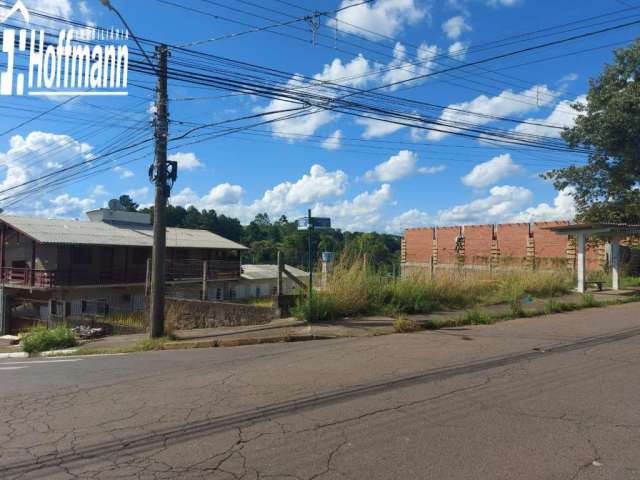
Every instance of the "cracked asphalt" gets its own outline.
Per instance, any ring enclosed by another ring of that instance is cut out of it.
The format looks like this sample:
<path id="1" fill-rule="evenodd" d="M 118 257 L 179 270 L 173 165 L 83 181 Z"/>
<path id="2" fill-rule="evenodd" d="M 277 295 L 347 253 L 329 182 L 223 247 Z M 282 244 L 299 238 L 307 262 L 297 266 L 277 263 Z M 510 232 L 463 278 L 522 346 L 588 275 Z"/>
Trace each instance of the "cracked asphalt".
<path id="1" fill-rule="evenodd" d="M 0 478 L 7 479 L 366 479 L 640 479 L 640 304 L 629 304 L 482 326 L 388 336 L 252 346 L 44 360 L 37 359 L 0 361 Z"/>

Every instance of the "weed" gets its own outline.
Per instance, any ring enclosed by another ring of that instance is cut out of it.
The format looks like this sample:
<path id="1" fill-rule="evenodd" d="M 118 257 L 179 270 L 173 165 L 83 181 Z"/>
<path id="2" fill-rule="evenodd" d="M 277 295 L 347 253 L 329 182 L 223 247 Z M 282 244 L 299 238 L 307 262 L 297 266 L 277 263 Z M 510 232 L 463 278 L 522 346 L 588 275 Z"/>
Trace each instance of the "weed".
<path id="1" fill-rule="evenodd" d="M 482 325 L 491 324 L 495 322 L 495 318 L 489 314 L 480 311 L 476 309 L 474 309 L 466 312 L 460 319 L 460 323 L 464 325 Z"/>
<path id="2" fill-rule="evenodd" d="M 582 306 L 586 308 L 598 307 L 603 305 L 603 302 L 596 300 L 594 296 L 589 293 L 587 293 L 583 295 L 582 300 Z"/>
<path id="3" fill-rule="evenodd" d="M 301 297 L 300 298 L 295 306 L 291 309 L 291 313 L 298 318 L 309 322 L 324 321 L 332 320 L 338 316 L 338 308 L 336 304 L 336 299 L 329 295 L 319 292 L 315 292 L 310 303 L 307 298 Z"/>
<path id="4" fill-rule="evenodd" d="M 395 319 L 394 324 L 394 331 L 397 333 L 403 333 L 414 332 L 422 329 L 420 325 L 416 321 L 405 316 L 400 316 Z"/>
<path id="5" fill-rule="evenodd" d="M 36 326 L 30 329 L 21 339 L 21 347 L 24 352 L 31 353 L 47 351 L 51 350 L 69 348 L 77 345 L 77 341 L 71 329 L 64 325 L 59 325 L 52 329 L 49 329 L 45 326 Z"/>

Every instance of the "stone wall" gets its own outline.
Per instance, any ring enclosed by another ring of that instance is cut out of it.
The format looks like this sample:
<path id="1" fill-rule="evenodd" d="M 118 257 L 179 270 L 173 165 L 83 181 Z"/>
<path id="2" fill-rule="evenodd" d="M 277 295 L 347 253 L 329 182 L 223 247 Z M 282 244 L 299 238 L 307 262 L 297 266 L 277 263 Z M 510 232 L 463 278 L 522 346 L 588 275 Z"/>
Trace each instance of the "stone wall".
<path id="1" fill-rule="evenodd" d="M 280 310 L 276 308 L 262 307 L 236 303 L 167 298 L 165 310 L 166 324 L 177 330 L 187 329 L 221 327 L 226 326 L 258 325 L 265 324 L 280 317 Z"/>

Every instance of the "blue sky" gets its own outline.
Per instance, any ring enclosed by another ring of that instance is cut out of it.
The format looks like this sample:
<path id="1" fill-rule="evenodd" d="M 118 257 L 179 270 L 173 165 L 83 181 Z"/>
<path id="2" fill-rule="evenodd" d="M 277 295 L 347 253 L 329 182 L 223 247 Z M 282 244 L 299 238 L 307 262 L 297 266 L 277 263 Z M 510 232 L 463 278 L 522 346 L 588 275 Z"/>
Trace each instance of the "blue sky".
<path id="1" fill-rule="evenodd" d="M 352 230 L 399 232 L 411 226 L 545 220 L 570 217 L 574 212 L 570 191 L 558 192 L 538 175 L 547 169 L 585 161 L 581 155 L 489 143 L 456 135 L 396 126 L 324 111 L 317 114 L 170 150 L 181 171 L 170 202 L 214 209 L 248 222 L 259 212 L 267 212 L 272 218 L 301 216 L 311 206 L 316 215 L 331 216 L 336 226 Z M 640 9 L 630 9 L 637 0 L 548 1 L 544 0 L 378 0 L 340 12 L 337 33 L 332 15 L 321 16 L 317 45 L 313 47 L 309 23 L 304 22 L 191 46 L 196 50 L 322 80 L 335 80 L 359 88 L 370 88 L 549 41 L 637 19 Z M 473 122 L 523 133 L 558 137 L 558 129 L 533 124 L 570 126 L 575 116 L 570 104 L 585 97 L 589 82 L 612 57 L 612 49 L 630 43 L 638 34 L 637 26 L 626 28 L 402 85 L 382 93 L 451 107 L 436 114 L 445 120 Z M 151 135 L 152 77 L 130 75 L 129 97 L 79 98 L 34 121 L 19 125 L 55 105 L 60 99 L 6 96 L 0 98 L 0 135 L 0 190 L 5 190 L 111 148 L 115 143 Z M 248 29 L 236 22 L 259 26 L 275 23 L 255 15 L 282 22 L 306 15 L 311 11 L 329 12 L 358 1 L 281 1 L 176 0 L 173 5 L 153 0 L 112 0 L 138 36 L 177 45 L 211 39 Z M 6 212 L 53 217 L 82 218 L 85 210 L 105 205 L 108 199 L 127 192 L 142 205 L 152 203 L 152 189 L 146 174 L 154 153 L 148 145 L 132 156 L 114 159 L 97 175 L 40 188 L 34 195 L 0 200 Z M 175 137 L 195 123 L 209 123 L 291 105 L 247 95 L 228 96 L 222 91 L 169 82 L 171 134 Z M 25 0 L 28 7 L 104 27 L 120 26 L 117 18 L 96 0 Z M 576 25 L 584 28 L 537 39 L 513 36 L 591 17 L 595 19 Z M 518 124 L 465 115 L 461 110 L 531 122 Z M 487 44 L 508 38 L 514 43 L 490 49 Z M 0 194 L 2 198 L 19 192 L 21 187 Z M 293 78 L 281 84 L 300 87 Z"/>

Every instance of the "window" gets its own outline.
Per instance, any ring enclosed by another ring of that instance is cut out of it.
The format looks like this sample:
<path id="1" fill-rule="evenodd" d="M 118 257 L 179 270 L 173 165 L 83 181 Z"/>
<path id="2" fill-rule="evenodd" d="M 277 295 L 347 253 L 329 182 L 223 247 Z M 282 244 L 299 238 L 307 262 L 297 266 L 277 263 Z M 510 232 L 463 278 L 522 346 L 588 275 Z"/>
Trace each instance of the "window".
<path id="1" fill-rule="evenodd" d="M 76 247 L 72 249 L 72 260 L 73 264 L 78 265 L 90 265 L 92 262 L 92 252 L 90 247 Z"/>
<path id="2" fill-rule="evenodd" d="M 236 291 L 235 287 L 230 287 L 229 294 L 231 299 L 235 299 L 236 297 Z"/>
<path id="3" fill-rule="evenodd" d="M 216 290 L 216 300 L 222 300 L 223 298 L 223 289 L 219 287 L 217 287 Z"/>
<path id="4" fill-rule="evenodd" d="M 260 286 L 256 286 L 255 293 L 256 291 L 255 295 L 256 297 L 260 297 L 261 295 L 261 290 Z"/>

